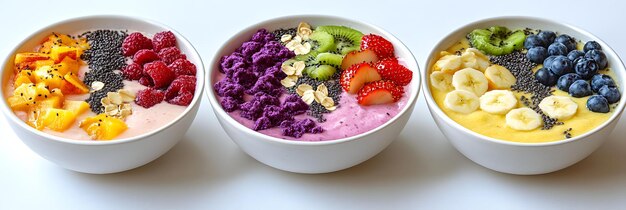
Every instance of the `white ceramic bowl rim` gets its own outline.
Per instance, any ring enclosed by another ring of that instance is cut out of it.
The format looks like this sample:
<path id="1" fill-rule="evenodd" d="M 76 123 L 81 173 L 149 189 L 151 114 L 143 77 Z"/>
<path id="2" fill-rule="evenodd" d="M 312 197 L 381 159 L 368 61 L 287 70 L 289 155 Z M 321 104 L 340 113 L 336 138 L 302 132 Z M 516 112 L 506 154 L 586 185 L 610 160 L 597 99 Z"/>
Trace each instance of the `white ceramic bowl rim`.
<path id="1" fill-rule="evenodd" d="M 581 140 L 605 127 L 613 121 L 617 120 L 617 116 L 623 111 L 626 101 L 624 97 L 622 98 L 609 119 L 595 128 L 581 135 L 568 139 L 549 142 L 537 143 L 525 143 L 502 140 L 482 135 L 477 133 L 462 126 L 453 120 L 444 113 L 434 100 L 431 93 L 428 80 L 423 83 L 423 93 L 427 102 L 433 106 L 429 107 L 438 115 L 448 124 L 468 134 L 483 140 L 495 143 L 518 146 L 528 146 L 532 147 L 537 146 L 549 146 L 563 144 Z M 620 65 L 623 67 L 624 65 L 617 53 L 602 40 L 594 35 L 577 27 L 564 23 L 542 18 L 527 16 L 500 16 L 485 19 L 481 19 L 464 25 L 458 28 L 436 43 L 426 61 L 426 68 L 422 73 L 422 78 L 429 78 L 428 76 L 431 60 L 435 58 L 433 57 L 435 48 L 441 45 L 454 34 L 460 33 L 468 27 L 486 22 L 502 19 L 519 19 L 545 22 L 557 25 L 562 25 L 576 31 L 589 37 L 603 45 L 603 50 L 607 55 L 607 57 L 615 57 L 618 62 L 611 64 L 614 65 Z M 626 72 L 623 72 L 620 76 L 621 85 L 625 83 L 626 77 Z M 622 85 L 621 90 L 623 96 L 625 86 Z"/>
<path id="2" fill-rule="evenodd" d="M 416 101 L 421 85 L 419 66 L 415 58 L 409 48 L 397 38 L 390 33 L 377 26 L 360 21 L 336 16 L 324 15 L 289 15 L 265 20 L 261 22 L 251 25 L 240 31 L 224 42 L 225 44 L 217 50 L 210 64 L 206 77 L 207 86 L 209 90 L 205 91 L 209 99 L 211 104 L 220 116 L 224 118 L 228 123 L 232 124 L 241 131 L 255 136 L 266 141 L 283 144 L 300 145 L 316 145 L 316 146 L 342 143 L 354 140 L 371 134 L 378 131 L 391 124 L 396 122 L 398 118 L 404 114 L 410 108 L 412 103 Z M 260 29 L 264 26 L 273 22 L 288 19 L 300 19 L 305 20 L 310 18 L 326 18 L 337 19 L 338 25 L 343 21 L 355 22 L 375 29 L 387 38 L 392 39 L 392 42 L 400 44 L 400 47 L 406 50 L 411 56 L 406 58 L 408 62 L 414 62 L 417 68 L 412 71 L 417 71 L 417 74 L 413 73 L 419 78 L 413 78 L 410 97 L 407 103 L 399 113 L 391 119 L 383 124 L 375 128 L 364 133 L 344 138 L 332 140 L 314 141 L 309 141 L 287 140 L 263 134 L 253 130 L 241 124 L 235 120 L 227 113 L 223 109 L 217 100 L 212 83 L 212 77 L 213 66 L 217 65 L 223 55 L 217 54 L 225 50 L 226 44 L 231 42 L 238 37 L 246 35 L 243 33 L 251 30 Z"/>
<path id="3" fill-rule="evenodd" d="M 58 26 L 66 23 L 88 19 L 129 19 L 134 21 L 143 22 L 161 27 L 173 32 L 178 40 L 191 49 L 194 54 L 198 55 L 198 60 L 199 64 L 197 68 L 196 79 L 197 84 L 196 85 L 197 90 L 191 103 L 185 110 L 185 111 L 172 121 L 158 129 L 133 137 L 103 141 L 82 140 L 68 139 L 57 136 L 40 131 L 29 126 L 16 116 L 9 107 L 4 96 L 4 91 L 0 91 L 0 96 L 2 99 L 1 108 L 5 115 L 10 119 L 10 123 L 16 123 L 27 130 L 45 138 L 44 140 L 52 139 L 52 140 L 70 144 L 102 146 L 107 145 L 120 144 L 132 142 L 150 136 L 154 135 L 160 131 L 169 127 L 176 123 L 189 113 L 193 106 L 197 103 L 199 103 L 204 87 L 204 65 L 198 52 L 185 37 L 170 27 L 152 20 L 149 20 L 144 18 L 121 15 L 90 15 L 66 19 L 47 26 L 31 34 L 22 41 L 11 50 L 3 63 L 2 68 L 4 68 L 14 55 L 19 48 L 35 36 L 49 30 L 53 29 Z M 4 85 L 3 83 L 0 87 Z"/>

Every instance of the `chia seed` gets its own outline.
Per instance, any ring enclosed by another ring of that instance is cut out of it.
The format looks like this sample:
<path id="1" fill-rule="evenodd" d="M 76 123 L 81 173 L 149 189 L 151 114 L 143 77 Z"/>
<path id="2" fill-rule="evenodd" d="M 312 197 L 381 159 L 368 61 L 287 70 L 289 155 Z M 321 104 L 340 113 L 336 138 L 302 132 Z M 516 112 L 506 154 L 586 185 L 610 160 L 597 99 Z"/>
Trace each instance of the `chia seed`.
<path id="1" fill-rule="evenodd" d="M 84 83 L 89 86 L 96 81 L 103 82 L 105 85 L 102 89 L 92 92 L 86 100 L 89 104 L 92 111 L 99 114 L 104 112 L 101 102 L 102 98 L 106 97 L 108 92 L 115 92 L 124 87 L 123 80 L 123 76 L 118 72 L 122 67 L 126 65 L 126 59 L 122 54 L 122 44 L 128 33 L 122 31 L 104 30 L 97 30 L 83 33 L 79 37 L 85 37 L 91 47 L 81 55 L 81 59 L 85 60 L 89 66 L 90 70 L 85 73 Z"/>
<path id="2" fill-rule="evenodd" d="M 292 36 L 293 37 L 295 37 L 297 32 L 297 28 L 281 28 L 272 32 L 272 33 L 275 37 L 275 40 L 280 42 L 280 40 L 283 35 L 288 34 Z"/>
<path id="3" fill-rule="evenodd" d="M 340 73 L 338 70 L 329 80 L 323 81 L 317 80 L 307 76 L 304 76 L 298 79 L 295 86 L 287 88 L 288 92 L 294 94 L 296 93 L 296 88 L 301 84 L 306 84 L 311 85 L 315 89 L 319 85 L 323 83 L 327 87 L 328 91 L 328 96 L 332 98 L 338 109 L 340 107 L 339 103 L 341 98 L 342 88 L 339 82 Z M 331 112 L 322 105 L 314 101 L 310 105 L 309 111 L 307 111 L 307 115 L 311 116 L 317 119 L 318 122 L 325 122 L 326 120 L 323 115 L 323 114 Z"/>
<path id="4" fill-rule="evenodd" d="M 565 137 L 566 138 L 568 139 L 572 137 L 571 130 L 572 132 L 572 128 L 569 128 L 564 131 L 563 132 L 563 133 Z"/>
<path id="5" fill-rule="evenodd" d="M 557 125 L 561 125 L 564 123 L 551 118 L 541 111 L 538 105 L 544 98 L 552 95 L 554 91 L 551 88 L 540 83 L 535 79 L 532 69 L 538 66 L 527 59 L 525 54 L 516 50 L 515 52 L 506 55 L 498 56 L 491 56 L 490 59 L 491 63 L 500 65 L 508 69 L 513 74 L 517 81 L 511 88 L 511 90 L 531 94 L 531 98 L 529 100 L 526 96 L 519 97 L 522 104 L 534 110 L 542 116 L 543 124 L 542 130 L 548 130 Z"/>

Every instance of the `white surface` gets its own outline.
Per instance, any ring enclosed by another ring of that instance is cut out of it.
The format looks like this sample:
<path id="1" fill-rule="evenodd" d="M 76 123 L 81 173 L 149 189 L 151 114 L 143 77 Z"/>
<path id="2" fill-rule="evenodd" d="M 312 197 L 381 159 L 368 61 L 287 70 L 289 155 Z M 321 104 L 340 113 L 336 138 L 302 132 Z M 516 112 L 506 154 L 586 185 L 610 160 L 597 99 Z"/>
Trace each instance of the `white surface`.
<path id="1" fill-rule="evenodd" d="M 259 163 L 243 153 L 221 130 L 205 99 L 194 123 L 182 141 L 168 153 L 150 164 L 128 172 L 110 175 L 88 175 L 65 170 L 37 156 L 16 138 L 3 117 L 0 121 L 0 209 L 278 209 L 467 209 L 563 209 L 618 209 L 626 206 L 626 128 L 626 121 L 622 119 L 608 141 L 588 158 L 573 166 L 551 174 L 536 176 L 517 176 L 498 173 L 474 164 L 456 151 L 443 137 L 428 114 L 424 100 L 420 97 L 407 127 L 387 149 L 369 161 L 344 171 L 319 175 L 302 175 L 279 171 Z M 264 1 L 245 2 L 219 1 L 213 3 L 172 1 L 152 3 L 148 5 L 126 1 L 115 4 L 113 0 L 98 2 L 68 2 L 4 1 L 0 7 L 0 18 L 3 30 L 0 36 L 0 57 L 4 58 L 17 42 L 34 31 L 53 22 L 76 16 L 98 14 L 129 14 L 153 19 L 175 28 L 192 42 L 207 62 L 221 42 L 241 29 L 260 20 L 288 14 L 310 13 L 343 15 L 371 23 L 390 31 L 410 47 L 422 68 L 429 52 L 440 37 L 469 21 L 500 15 L 531 15 L 551 18 L 569 23 L 587 30 L 606 41 L 619 55 L 626 55 L 625 30 L 622 23 L 626 18 L 625 3 L 617 1 L 570 1 L 559 3 L 544 1 L 489 2 L 469 1 L 444 2 L 440 0 L 421 3 L 398 2 L 382 6 L 376 1 L 345 2 L 320 0 L 299 5 L 291 1 L 276 1 L 272 6 Z"/>

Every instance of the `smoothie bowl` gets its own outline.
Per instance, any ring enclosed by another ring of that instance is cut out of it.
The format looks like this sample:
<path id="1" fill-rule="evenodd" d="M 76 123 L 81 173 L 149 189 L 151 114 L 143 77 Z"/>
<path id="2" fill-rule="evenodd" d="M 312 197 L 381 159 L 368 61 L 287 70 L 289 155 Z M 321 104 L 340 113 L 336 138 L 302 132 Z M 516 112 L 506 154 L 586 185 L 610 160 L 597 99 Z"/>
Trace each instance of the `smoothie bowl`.
<path id="1" fill-rule="evenodd" d="M 113 173 L 131 169 L 145 164 L 161 156 L 179 141 L 195 118 L 203 85 L 203 66 L 200 57 L 190 43 L 179 34 L 166 26 L 135 18 L 120 16 L 91 16 L 65 20 L 42 29 L 28 37 L 9 54 L 2 68 L 2 109 L 14 131 L 31 149 L 43 157 L 67 169 L 88 173 Z"/>
<path id="2" fill-rule="evenodd" d="M 598 38 L 578 28 L 548 20 L 526 17 L 502 17 L 483 20 L 466 25 L 447 36 L 435 46 L 428 59 L 427 69 L 423 75 L 426 100 L 433 118 L 448 140 L 463 154 L 478 164 L 497 171 L 514 174 L 539 174 L 552 172 L 569 166 L 585 158 L 603 143 L 616 125 L 625 105 L 622 96 L 625 78 L 624 65 L 614 51 Z"/>
<path id="3" fill-rule="evenodd" d="M 322 173 L 340 170 L 359 164 L 377 154 L 394 140 L 407 122 L 419 90 L 419 71 L 417 63 L 408 49 L 397 38 L 377 27 L 357 21 L 332 16 L 303 15 L 282 17 L 259 23 L 245 29 L 226 42 L 216 54 L 210 66 L 211 71 L 207 75 L 207 94 L 217 118 L 228 135 L 245 152 L 262 163 L 283 170 L 302 173 Z"/>

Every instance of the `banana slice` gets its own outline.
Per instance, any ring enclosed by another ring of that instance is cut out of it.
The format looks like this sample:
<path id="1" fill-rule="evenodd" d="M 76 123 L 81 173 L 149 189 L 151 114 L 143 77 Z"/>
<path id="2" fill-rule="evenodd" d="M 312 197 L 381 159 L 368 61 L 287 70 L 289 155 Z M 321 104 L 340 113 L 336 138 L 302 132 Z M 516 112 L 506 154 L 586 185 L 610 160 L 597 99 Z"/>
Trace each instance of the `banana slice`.
<path id="1" fill-rule="evenodd" d="M 550 96 L 543 99 L 539 104 L 540 109 L 547 115 L 552 118 L 560 120 L 566 120 L 570 118 L 576 114 L 578 106 L 570 97 L 564 96 Z"/>
<path id="2" fill-rule="evenodd" d="M 431 73 L 430 77 L 431 85 L 437 89 L 443 91 L 447 91 L 453 89 L 452 84 L 451 86 L 452 79 L 452 75 L 450 74 L 439 71 L 436 71 Z"/>
<path id="3" fill-rule="evenodd" d="M 444 100 L 444 105 L 451 110 L 464 114 L 468 114 L 478 109 L 479 105 L 479 98 L 472 92 L 467 91 L 463 90 L 456 90 L 449 92 L 446 96 Z"/>
<path id="4" fill-rule="evenodd" d="M 537 128 L 542 125 L 542 119 L 541 115 L 540 115 L 530 108 L 525 107 L 521 108 L 514 109 L 510 111 L 506 114 L 505 121 L 506 119 L 506 125 L 513 129 L 517 130 L 528 131 L 533 130 Z"/>
<path id="5" fill-rule="evenodd" d="M 456 55 L 446 55 L 442 57 L 435 63 L 434 67 L 434 70 L 440 70 L 447 73 L 453 73 L 461 68 L 461 60 L 460 56 Z"/>
<path id="6" fill-rule="evenodd" d="M 493 65 L 488 67 L 485 71 L 485 75 L 489 82 L 488 81 L 489 86 L 493 89 L 508 89 L 513 85 L 516 83 L 516 79 L 510 71 L 504 67 L 499 65 Z"/>
<path id="7" fill-rule="evenodd" d="M 464 68 L 473 68 L 481 71 L 485 71 L 486 68 L 490 65 L 489 58 L 487 57 L 478 50 L 474 48 L 468 48 L 461 54 L 461 58 L 462 62 Z"/>
<path id="8" fill-rule="evenodd" d="M 488 87 L 488 82 L 486 76 L 482 72 L 472 68 L 467 68 L 460 70 L 455 73 L 452 78 L 452 84 L 456 90 L 464 90 L 472 92 L 477 96 L 481 96 L 487 91 Z"/>
<path id="9" fill-rule="evenodd" d="M 487 92 L 480 97 L 480 108 L 484 111 L 493 114 L 505 114 L 511 110 L 511 109 L 515 108 L 517 104 L 517 100 L 515 96 L 511 91 L 507 90 L 493 90 Z"/>

